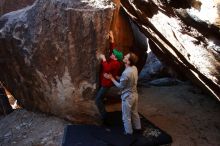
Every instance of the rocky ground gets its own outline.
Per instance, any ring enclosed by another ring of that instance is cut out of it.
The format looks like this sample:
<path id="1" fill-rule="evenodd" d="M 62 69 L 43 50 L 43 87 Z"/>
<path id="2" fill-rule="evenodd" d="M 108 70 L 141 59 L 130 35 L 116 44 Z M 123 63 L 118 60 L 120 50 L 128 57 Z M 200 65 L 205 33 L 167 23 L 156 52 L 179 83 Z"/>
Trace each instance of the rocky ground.
<path id="1" fill-rule="evenodd" d="M 140 100 L 140 112 L 156 125 L 171 135 L 173 140 L 172 146 L 220 146 L 220 104 L 215 99 L 204 94 L 197 88 L 191 85 L 185 84 L 186 85 L 181 85 L 166 87 L 150 87 L 146 88 L 142 87 L 139 88 Z M 12 145 L 17 146 L 27 146 L 31 145 L 38 146 L 45 145 L 50 146 L 57 145 L 61 145 L 65 125 L 70 124 L 70 122 L 51 116 L 39 113 L 30 112 L 23 109 L 19 109 L 8 115 L 0 117 L 0 146 L 8 146 Z M 121 108 L 117 105 L 110 107 L 111 110 L 115 109 L 116 110 Z"/>
<path id="2" fill-rule="evenodd" d="M 45 145 L 50 146 L 57 145 L 61 145 L 62 141 L 62 137 L 64 132 L 64 128 L 66 124 L 71 124 L 61 119 L 43 114 L 30 112 L 23 109 L 18 109 L 20 110 L 17 110 L 5 117 L 1 117 L 0 122 L 0 145 L 3 146 L 8 146 L 12 145 L 17 146 L 40 146 Z"/>

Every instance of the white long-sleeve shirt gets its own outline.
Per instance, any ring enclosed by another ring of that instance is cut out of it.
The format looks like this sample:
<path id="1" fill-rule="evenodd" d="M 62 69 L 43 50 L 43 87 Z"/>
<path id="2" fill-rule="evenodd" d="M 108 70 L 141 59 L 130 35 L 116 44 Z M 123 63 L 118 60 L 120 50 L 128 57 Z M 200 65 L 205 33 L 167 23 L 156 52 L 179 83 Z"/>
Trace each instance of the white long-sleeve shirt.
<path id="1" fill-rule="evenodd" d="M 136 95 L 137 93 L 137 88 L 138 72 L 136 66 L 131 66 L 126 67 L 126 68 L 122 74 L 121 79 L 120 77 L 120 82 L 118 82 L 114 80 L 113 82 L 117 87 L 121 89 L 122 94 L 121 96 L 122 100 L 127 98 L 128 96 L 132 94 Z"/>

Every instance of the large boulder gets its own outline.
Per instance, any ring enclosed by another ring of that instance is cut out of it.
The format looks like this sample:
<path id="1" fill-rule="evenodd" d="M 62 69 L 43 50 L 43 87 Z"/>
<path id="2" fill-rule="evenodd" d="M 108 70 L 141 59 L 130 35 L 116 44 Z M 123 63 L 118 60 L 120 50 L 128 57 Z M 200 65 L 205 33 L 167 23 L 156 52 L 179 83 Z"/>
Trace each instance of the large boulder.
<path id="1" fill-rule="evenodd" d="M 155 55 L 159 57 L 161 61 L 174 68 L 178 72 L 183 74 L 196 84 L 215 97 L 220 101 L 220 78 L 219 74 L 220 64 L 219 62 L 220 58 L 219 51 L 220 45 L 219 38 L 220 30 L 218 25 L 219 17 L 218 12 L 219 2 L 213 2 L 194 0 L 181 0 L 181 2 L 169 0 L 136 0 L 132 1 L 122 0 L 122 7 L 130 18 L 138 25 L 140 29 L 150 40 L 151 44 L 151 48 Z M 190 8 L 196 11 L 195 16 L 192 16 L 190 9 L 185 8 Z M 203 17 L 208 15 L 203 13 L 206 11 L 210 13 L 211 17 Z M 206 8 L 207 5 L 211 7 Z M 177 8 L 183 8 L 181 9 L 175 9 Z"/>
<path id="2" fill-rule="evenodd" d="M 161 62 L 154 54 L 151 50 L 148 54 L 148 56 L 145 64 L 139 75 L 139 83 L 142 82 L 147 82 L 153 79 L 158 78 L 162 75 L 161 74 L 162 71 L 165 67 Z"/>
<path id="3" fill-rule="evenodd" d="M 69 119 L 76 122 L 85 122 L 89 123 L 96 122 L 98 118 L 98 113 L 93 99 L 97 84 L 99 68 L 99 63 L 96 58 L 96 51 L 105 51 L 108 45 L 108 41 L 105 36 L 109 33 L 113 11 L 113 6 L 110 0 L 89 0 L 81 2 L 80 0 L 38 0 L 32 5 L 23 9 L 3 15 L 0 19 L 0 62 L 1 74 L 0 79 L 23 107 L 32 110 L 39 110 L 43 112 L 50 113 Z"/>

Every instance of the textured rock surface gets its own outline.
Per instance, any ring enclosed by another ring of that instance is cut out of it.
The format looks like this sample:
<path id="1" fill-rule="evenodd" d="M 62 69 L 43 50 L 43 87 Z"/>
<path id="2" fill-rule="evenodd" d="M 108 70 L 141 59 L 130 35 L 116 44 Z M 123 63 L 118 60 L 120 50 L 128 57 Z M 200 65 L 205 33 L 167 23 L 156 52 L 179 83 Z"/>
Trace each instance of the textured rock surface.
<path id="1" fill-rule="evenodd" d="M 142 86 L 146 86 L 149 87 L 150 85 L 163 86 L 175 85 L 182 82 L 178 81 L 180 80 L 185 80 L 184 76 L 180 76 L 180 74 L 178 74 L 169 66 L 167 66 L 158 59 L 150 49 L 148 49 L 147 59 L 144 66 L 139 75 L 138 81 L 138 85 Z"/>
<path id="2" fill-rule="evenodd" d="M 119 50 L 122 50 L 124 53 L 125 54 L 130 51 L 131 51 L 137 54 L 139 58 L 139 60 L 137 64 L 138 70 L 140 71 L 145 63 L 146 59 L 145 53 L 147 49 L 145 38 L 141 38 L 140 36 L 144 34 L 140 34 L 135 25 L 130 21 L 128 17 L 120 6 L 120 1 L 122 0 L 113 0 L 115 7 L 114 13 L 112 21 L 111 29 L 113 32 L 115 40 L 115 43 Z"/>
<path id="3" fill-rule="evenodd" d="M 195 7 L 195 2 L 190 0 L 190 2 L 182 0 L 181 3 L 173 1 L 166 1 L 146 0 L 148 1 L 138 0 L 130 1 L 122 0 L 122 4 L 130 18 L 138 24 L 141 30 L 151 41 L 151 48 L 154 53 L 166 63 L 174 67 L 178 71 L 183 73 L 191 80 L 198 85 L 220 100 L 220 78 L 219 74 L 220 70 L 219 43 L 220 44 L 218 40 L 220 32 L 218 27 L 216 27 L 214 23 L 210 26 L 210 21 L 201 20 L 202 22 L 196 24 L 192 21 L 186 25 L 182 20 L 181 22 L 182 17 L 175 8 L 186 8 L 192 5 Z M 217 1 L 212 5 L 216 5 L 212 9 L 216 9 L 219 4 Z M 192 20 L 194 20 L 198 17 L 192 17 Z M 188 3 L 188 5 L 181 5 L 185 3 Z"/>
<path id="4" fill-rule="evenodd" d="M 29 5 L 32 5 L 33 4 L 35 0 L 0 0 L 0 16 L 4 14 L 12 11 L 16 11 L 17 10 L 25 7 Z"/>
<path id="5" fill-rule="evenodd" d="M 95 121 L 98 117 L 97 109 L 92 98 L 96 89 L 97 77 L 99 63 L 96 59 L 96 51 L 103 51 L 108 45 L 108 41 L 105 37 L 109 32 L 113 12 L 113 8 L 110 1 L 99 1 L 91 0 L 83 1 L 67 0 L 63 1 L 59 0 L 38 0 L 34 5 L 5 15 L 0 18 L 0 45 L 1 69 L 3 72 L 0 78 L 22 106 L 28 109 L 37 110 L 54 114 L 78 122 L 86 122 L 90 123 Z"/>
<path id="6" fill-rule="evenodd" d="M 161 77 L 163 77 L 163 71 L 165 67 L 161 62 L 154 54 L 151 50 L 148 54 L 148 56 L 145 64 L 139 75 L 139 84 L 142 83 L 150 81 L 153 79 Z"/>
<path id="7" fill-rule="evenodd" d="M 129 22 L 127 18 L 128 17 L 123 16 L 123 13 L 120 8 L 120 0 L 113 0 L 115 7 L 114 16 L 113 16 L 111 28 L 114 34 L 115 40 L 115 44 L 121 49 L 126 52 L 134 46 L 134 38 L 132 32 L 131 25 L 130 27 Z"/>

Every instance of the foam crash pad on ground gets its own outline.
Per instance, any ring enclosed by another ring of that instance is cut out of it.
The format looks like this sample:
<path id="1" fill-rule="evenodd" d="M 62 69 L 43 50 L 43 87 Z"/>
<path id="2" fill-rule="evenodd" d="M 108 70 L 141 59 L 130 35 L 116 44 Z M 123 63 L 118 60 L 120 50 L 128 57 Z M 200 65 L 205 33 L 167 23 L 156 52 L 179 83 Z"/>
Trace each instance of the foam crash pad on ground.
<path id="1" fill-rule="evenodd" d="M 122 129 L 118 128 L 109 128 L 104 126 L 88 125 L 69 125 L 65 128 L 64 135 L 62 145 L 65 146 L 130 146 L 133 142 L 134 144 L 135 138 L 132 136 L 126 136 L 121 133 Z"/>
<path id="2" fill-rule="evenodd" d="M 111 112 L 110 114 L 109 112 L 106 121 L 107 126 L 84 125 L 69 125 L 65 128 L 63 140 L 63 146 L 157 146 L 171 144 L 172 142 L 172 138 L 165 132 L 157 127 L 141 115 L 142 131 L 138 133 L 135 133 L 131 136 L 125 136 L 123 130 L 122 116 L 121 112 Z"/>
<path id="3" fill-rule="evenodd" d="M 135 143 L 132 144 L 132 146 L 158 146 L 172 143 L 172 139 L 170 135 L 169 135 L 164 131 L 159 128 L 145 118 L 143 115 L 139 114 L 140 116 L 142 128 L 142 131 L 139 133 L 134 133 L 133 136 L 134 137 L 136 138 Z M 117 112 L 112 112 L 108 113 L 107 119 L 106 119 L 108 126 L 113 127 L 123 127 L 122 117 L 122 113 L 119 111 L 115 111 Z"/>

